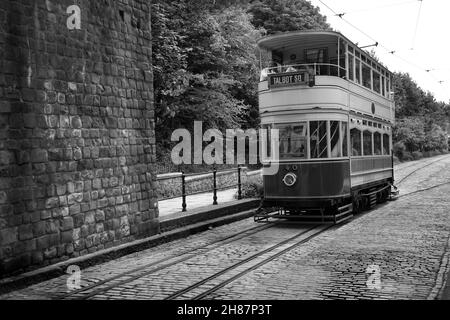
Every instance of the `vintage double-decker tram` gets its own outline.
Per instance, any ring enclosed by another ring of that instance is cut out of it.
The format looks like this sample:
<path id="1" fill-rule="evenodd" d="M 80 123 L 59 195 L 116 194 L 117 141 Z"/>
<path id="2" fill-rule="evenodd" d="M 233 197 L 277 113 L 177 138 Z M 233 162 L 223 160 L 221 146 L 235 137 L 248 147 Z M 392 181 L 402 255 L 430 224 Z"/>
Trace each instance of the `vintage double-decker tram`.
<path id="1" fill-rule="evenodd" d="M 294 219 L 313 222 L 338 223 L 352 217 L 354 213 L 388 199 L 396 189 L 393 185 L 392 128 L 394 121 L 394 105 L 391 93 L 391 74 L 389 70 L 338 32 L 320 31 L 308 32 L 302 31 L 285 33 L 264 37 L 257 42 L 261 53 L 262 72 L 258 90 L 260 114 L 263 129 L 279 129 L 279 151 L 277 157 L 270 135 L 269 159 L 264 162 L 264 170 L 276 161 L 280 164 L 278 172 L 272 175 L 264 175 L 264 196 L 262 204 L 255 217 L 256 221 L 268 221 L 272 218 Z"/>

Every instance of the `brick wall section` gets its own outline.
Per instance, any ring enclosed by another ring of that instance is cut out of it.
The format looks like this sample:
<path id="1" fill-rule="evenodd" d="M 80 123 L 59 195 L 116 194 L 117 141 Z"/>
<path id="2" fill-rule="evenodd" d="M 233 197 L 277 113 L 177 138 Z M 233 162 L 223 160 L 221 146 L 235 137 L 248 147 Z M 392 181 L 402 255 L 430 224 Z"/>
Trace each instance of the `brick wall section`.
<path id="1" fill-rule="evenodd" d="M 150 0 L 1 0 L 0 5 L 0 277 L 15 271 L 20 271 L 50 264 L 157 233 L 159 228 L 155 189 L 155 176 L 152 165 L 155 161 L 155 146 L 151 59 Z M 80 6 L 82 19 L 81 30 L 68 31 L 66 8 L 75 3 Z"/>

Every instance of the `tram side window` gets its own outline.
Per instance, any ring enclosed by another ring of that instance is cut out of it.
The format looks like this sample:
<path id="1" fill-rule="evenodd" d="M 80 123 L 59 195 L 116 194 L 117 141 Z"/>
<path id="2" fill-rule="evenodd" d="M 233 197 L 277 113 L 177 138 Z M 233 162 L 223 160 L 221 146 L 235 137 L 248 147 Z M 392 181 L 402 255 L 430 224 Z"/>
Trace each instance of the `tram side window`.
<path id="1" fill-rule="evenodd" d="M 280 148 L 279 155 L 281 160 L 286 159 L 306 159 L 307 137 L 307 125 L 305 121 L 304 123 L 288 124 L 278 125 L 274 128 L 279 129 L 280 144 L 279 147 Z"/>
<path id="2" fill-rule="evenodd" d="M 331 158 L 336 158 L 341 157 L 340 145 L 339 144 L 340 138 L 339 140 L 340 135 L 339 126 L 339 121 L 330 121 L 330 136 L 331 154 Z"/>
<path id="3" fill-rule="evenodd" d="M 391 89 L 390 86 L 390 82 L 389 78 L 386 78 L 386 97 L 388 98 L 390 97 L 390 93 Z"/>
<path id="4" fill-rule="evenodd" d="M 388 134 L 383 134 L 383 155 L 390 155 L 390 138 Z"/>
<path id="5" fill-rule="evenodd" d="M 385 96 L 385 90 L 386 92 L 385 87 L 385 78 L 386 77 L 382 76 L 382 84 L 381 82 L 382 95 Z"/>
<path id="6" fill-rule="evenodd" d="M 364 86 L 370 89 L 372 89 L 371 72 L 371 68 L 365 64 L 363 62 L 362 67 L 362 82 Z"/>
<path id="7" fill-rule="evenodd" d="M 381 93 L 380 76 L 381 75 L 377 72 L 373 71 L 373 90 L 378 93 Z"/>
<path id="8" fill-rule="evenodd" d="M 349 80 L 354 81 L 354 58 L 353 56 L 349 54 L 348 57 L 348 62 L 349 76 Z"/>
<path id="9" fill-rule="evenodd" d="M 352 156 L 360 156 L 362 155 L 361 144 L 361 131 L 355 128 L 352 128 L 350 132 L 351 141 L 352 151 Z"/>
<path id="10" fill-rule="evenodd" d="M 342 146 L 342 149 L 343 157 L 347 157 L 348 155 L 348 140 L 347 142 L 348 136 L 347 131 L 348 127 L 347 122 L 342 122 L 341 125 Z"/>
<path id="11" fill-rule="evenodd" d="M 374 154 L 377 155 L 381 155 L 382 153 L 382 146 L 381 137 L 381 133 L 377 132 L 375 132 L 374 135 Z"/>
<path id="12" fill-rule="evenodd" d="M 363 134 L 363 154 L 364 156 L 368 156 L 372 155 L 372 133 L 369 131 L 364 131 Z"/>
<path id="13" fill-rule="evenodd" d="M 327 121 L 310 121 L 310 138 L 311 158 L 315 159 L 320 158 L 328 158 L 327 135 Z"/>
<path id="14" fill-rule="evenodd" d="M 355 65 L 356 69 L 355 75 L 356 83 L 361 84 L 361 63 L 359 59 L 356 59 Z"/>

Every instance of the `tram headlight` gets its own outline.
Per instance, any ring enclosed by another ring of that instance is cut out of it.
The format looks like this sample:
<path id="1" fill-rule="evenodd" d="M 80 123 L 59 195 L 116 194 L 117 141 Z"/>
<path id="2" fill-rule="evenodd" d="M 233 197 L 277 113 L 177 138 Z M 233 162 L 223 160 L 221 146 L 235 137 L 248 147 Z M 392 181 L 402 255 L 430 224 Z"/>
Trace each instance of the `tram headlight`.
<path id="1" fill-rule="evenodd" d="M 284 184 L 289 187 L 293 186 L 296 183 L 297 179 L 297 175 L 293 173 L 289 173 L 285 175 L 283 179 Z"/>

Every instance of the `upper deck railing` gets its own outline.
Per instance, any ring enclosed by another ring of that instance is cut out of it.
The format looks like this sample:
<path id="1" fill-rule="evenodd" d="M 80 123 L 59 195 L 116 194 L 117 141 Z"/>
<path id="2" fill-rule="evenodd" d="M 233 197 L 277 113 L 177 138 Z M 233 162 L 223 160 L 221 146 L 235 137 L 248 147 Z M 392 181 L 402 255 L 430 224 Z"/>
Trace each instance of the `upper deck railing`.
<path id="1" fill-rule="evenodd" d="M 306 82 L 312 76 L 327 76 L 346 77 L 346 69 L 335 64 L 321 63 L 312 63 L 310 64 L 304 64 L 282 65 L 277 66 L 273 67 L 265 68 L 261 71 L 260 81 L 264 81 L 268 80 L 270 76 L 278 76 L 286 74 L 298 74 L 302 76 L 301 80 Z"/>

